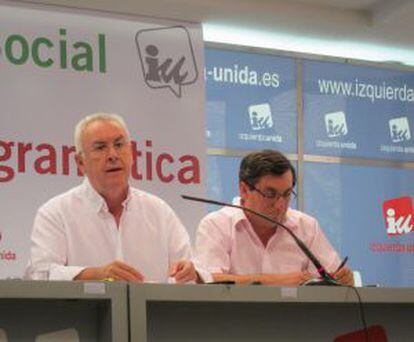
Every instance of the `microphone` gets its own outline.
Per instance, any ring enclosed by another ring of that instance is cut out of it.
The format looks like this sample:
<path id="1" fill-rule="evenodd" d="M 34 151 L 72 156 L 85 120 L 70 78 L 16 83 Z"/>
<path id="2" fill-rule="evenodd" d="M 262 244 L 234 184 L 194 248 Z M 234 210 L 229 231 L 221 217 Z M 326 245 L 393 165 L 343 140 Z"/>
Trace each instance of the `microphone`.
<path id="1" fill-rule="evenodd" d="M 316 257 L 304 243 L 304 242 L 297 237 L 290 228 L 283 224 L 273 219 L 266 215 L 256 211 L 244 206 L 227 203 L 213 200 L 190 196 L 185 195 L 181 195 L 182 198 L 186 200 L 194 201 L 216 205 L 236 208 L 247 211 L 252 214 L 262 218 L 269 222 L 281 227 L 292 237 L 298 246 L 302 251 L 310 260 L 315 267 L 320 276 L 320 279 L 312 279 L 304 283 L 306 285 L 330 285 L 339 286 L 340 284 L 329 274 Z"/>

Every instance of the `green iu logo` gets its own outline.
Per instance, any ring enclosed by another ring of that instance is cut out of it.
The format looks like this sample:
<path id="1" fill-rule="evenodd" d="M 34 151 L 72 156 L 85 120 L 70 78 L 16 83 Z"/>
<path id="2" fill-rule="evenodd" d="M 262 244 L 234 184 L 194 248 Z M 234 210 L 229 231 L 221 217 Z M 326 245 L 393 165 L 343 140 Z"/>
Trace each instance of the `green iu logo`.
<path id="1" fill-rule="evenodd" d="M 66 29 L 59 29 L 60 39 L 58 43 L 54 42 L 49 38 L 45 37 L 40 37 L 36 38 L 30 43 L 25 36 L 18 34 L 13 34 L 7 37 L 4 45 L 3 54 L 8 61 L 15 65 L 23 65 L 31 58 L 34 64 L 42 68 L 48 68 L 54 65 L 58 66 L 62 69 L 72 69 L 78 71 L 92 72 L 95 70 L 101 73 L 106 73 L 106 43 L 104 34 L 98 34 L 97 39 L 97 53 L 94 54 L 94 49 L 90 42 L 82 41 L 77 41 L 71 44 L 68 43 L 66 35 Z"/>

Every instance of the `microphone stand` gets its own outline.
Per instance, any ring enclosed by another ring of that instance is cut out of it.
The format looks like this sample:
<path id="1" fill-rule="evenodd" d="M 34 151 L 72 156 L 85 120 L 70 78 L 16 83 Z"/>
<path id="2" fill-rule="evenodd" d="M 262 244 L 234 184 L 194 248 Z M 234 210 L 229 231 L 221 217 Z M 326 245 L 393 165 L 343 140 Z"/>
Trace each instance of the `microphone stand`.
<path id="1" fill-rule="evenodd" d="M 317 271 L 321 278 L 311 279 L 307 281 L 302 285 L 318 285 L 339 286 L 341 285 L 331 276 L 321 264 L 314 254 L 310 250 L 292 231 L 292 230 L 285 225 L 273 219 L 266 215 L 251 209 L 247 207 L 213 200 L 190 196 L 185 195 L 181 195 L 182 198 L 186 200 L 194 201 L 216 205 L 222 206 L 226 206 L 244 210 L 265 220 L 283 228 L 294 240 L 298 246 L 302 251 L 310 260 L 315 267 Z"/>

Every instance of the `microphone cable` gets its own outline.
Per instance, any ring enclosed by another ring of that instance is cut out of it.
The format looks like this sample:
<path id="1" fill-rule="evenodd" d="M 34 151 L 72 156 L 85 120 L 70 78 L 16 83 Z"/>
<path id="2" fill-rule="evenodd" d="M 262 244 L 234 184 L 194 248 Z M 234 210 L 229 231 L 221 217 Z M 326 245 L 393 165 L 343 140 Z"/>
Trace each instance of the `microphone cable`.
<path id="1" fill-rule="evenodd" d="M 353 290 L 356 295 L 358 302 L 359 312 L 362 325 L 362 328 L 364 332 L 365 340 L 367 342 L 369 342 L 369 334 L 367 326 L 365 312 L 362 299 L 358 290 L 355 286 L 347 285 L 342 285 L 342 284 L 338 286 L 346 287 Z"/>

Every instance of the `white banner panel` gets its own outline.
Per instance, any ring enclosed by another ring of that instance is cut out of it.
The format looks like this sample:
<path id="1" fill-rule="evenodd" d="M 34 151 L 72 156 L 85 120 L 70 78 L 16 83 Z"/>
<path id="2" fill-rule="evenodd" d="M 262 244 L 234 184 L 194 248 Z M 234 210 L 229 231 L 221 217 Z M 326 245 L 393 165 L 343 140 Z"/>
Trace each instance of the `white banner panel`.
<path id="1" fill-rule="evenodd" d="M 54 11 L 49 9 L 16 7 L 0 5 L 0 83 L 1 103 L 0 126 L 0 278 L 21 276 L 28 256 L 30 231 L 37 208 L 50 198 L 80 183 L 82 179 L 77 173 L 73 148 L 73 129 L 77 121 L 88 114 L 100 111 L 118 113 L 126 119 L 132 135 L 135 162 L 132 172 L 132 185 L 159 195 L 174 207 L 192 237 L 200 218 L 205 213 L 203 206 L 185 202 L 178 196 L 183 193 L 204 195 L 204 177 L 203 173 L 205 158 L 204 127 L 204 83 L 202 72 L 204 65 L 201 26 L 143 19 L 133 19 Z"/>

